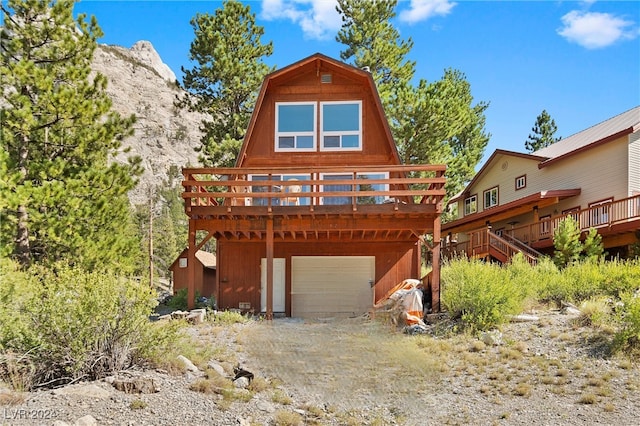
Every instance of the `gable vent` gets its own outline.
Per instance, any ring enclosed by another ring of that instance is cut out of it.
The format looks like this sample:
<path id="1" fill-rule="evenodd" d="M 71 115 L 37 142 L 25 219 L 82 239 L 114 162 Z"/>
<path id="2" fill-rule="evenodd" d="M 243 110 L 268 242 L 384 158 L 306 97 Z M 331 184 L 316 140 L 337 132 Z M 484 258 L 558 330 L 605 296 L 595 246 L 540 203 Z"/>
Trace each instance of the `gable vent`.
<path id="1" fill-rule="evenodd" d="M 322 74 L 321 77 L 321 83 L 332 83 L 332 75 L 330 74 Z"/>

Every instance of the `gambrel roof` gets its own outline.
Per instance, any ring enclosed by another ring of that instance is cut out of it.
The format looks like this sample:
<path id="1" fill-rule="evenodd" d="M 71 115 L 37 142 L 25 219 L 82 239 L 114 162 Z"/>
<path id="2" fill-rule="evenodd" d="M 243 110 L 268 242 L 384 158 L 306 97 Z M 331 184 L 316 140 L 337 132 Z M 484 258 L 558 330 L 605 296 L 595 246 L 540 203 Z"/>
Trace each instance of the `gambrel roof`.
<path id="1" fill-rule="evenodd" d="M 290 86 L 296 91 L 295 84 L 297 79 L 303 74 L 313 72 L 319 77 L 323 73 L 329 72 L 342 75 L 353 81 L 354 86 L 360 86 L 371 95 L 375 109 L 374 114 L 382 127 L 385 138 L 388 142 L 393 164 L 401 163 L 377 89 L 374 81 L 370 72 L 336 60 L 320 53 L 317 53 L 267 75 L 264 79 L 248 127 L 245 137 L 236 162 L 236 167 L 242 167 L 246 158 L 250 142 L 256 139 L 255 135 L 258 131 L 258 119 L 267 107 L 265 104 L 268 93 L 281 87 Z M 309 95 L 309 93 L 303 93 L 302 97 Z"/>

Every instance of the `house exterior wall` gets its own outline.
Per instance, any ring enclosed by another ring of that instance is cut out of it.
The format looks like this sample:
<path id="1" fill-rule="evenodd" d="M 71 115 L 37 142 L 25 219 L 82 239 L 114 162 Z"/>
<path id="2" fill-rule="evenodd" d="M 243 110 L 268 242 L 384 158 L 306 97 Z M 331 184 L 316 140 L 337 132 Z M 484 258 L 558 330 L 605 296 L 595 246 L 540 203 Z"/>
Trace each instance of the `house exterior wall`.
<path id="1" fill-rule="evenodd" d="M 537 161 L 518 157 L 505 155 L 498 155 L 486 172 L 469 190 L 469 195 L 478 195 L 478 212 L 484 211 L 483 192 L 495 186 L 499 186 L 499 206 L 533 194 L 547 190 L 572 189 L 581 188 L 581 195 L 562 200 L 558 204 L 540 209 L 539 216 L 557 214 L 564 210 L 576 207 L 587 208 L 591 203 L 612 197 L 616 200 L 628 197 L 632 188 L 640 178 L 640 141 L 629 144 L 627 135 L 616 140 L 574 155 L 566 159 L 539 169 Z M 515 191 L 515 178 L 526 174 L 526 188 Z M 505 222 L 517 220 L 522 224 L 533 220 L 533 214 L 528 214 L 518 218 L 511 218 Z M 458 201 L 458 218 L 464 217 L 464 197 Z M 495 223 L 496 226 L 504 226 L 504 223 Z"/>
<path id="2" fill-rule="evenodd" d="M 173 274 L 173 290 L 174 296 L 181 288 L 187 288 L 188 278 L 188 268 L 186 267 L 181 268 L 179 265 L 179 259 L 182 258 L 187 259 L 187 254 L 184 252 L 175 263 L 170 268 Z M 208 297 L 212 294 L 205 294 L 204 275 L 204 266 L 199 260 L 195 259 L 195 290 L 198 294 Z M 215 284 L 215 277 L 214 282 Z"/>
<path id="3" fill-rule="evenodd" d="M 629 135 L 628 154 L 628 171 L 629 175 L 628 196 L 632 196 L 640 193 L 640 131 L 639 131 Z"/>
<path id="4" fill-rule="evenodd" d="M 412 242 L 373 243 L 340 241 L 341 242 L 274 242 L 274 258 L 284 258 L 286 267 L 285 276 L 286 314 L 291 316 L 291 256 L 375 256 L 375 281 L 376 299 L 381 297 L 402 280 L 409 278 L 420 278 L 420 267 L 417 260 L 417 245 Z M 250 303 L 251 308 L 259 313 L 261 300 L 260 266 L 261 258 L 267 257 L 264 242 L 237 242 L 219 240 L 218 244 L 219 268 L 218 309 L 238 308 L 241 303 Z M 243 259 L 242 266 L 238 268 L 238 259 Z"/>

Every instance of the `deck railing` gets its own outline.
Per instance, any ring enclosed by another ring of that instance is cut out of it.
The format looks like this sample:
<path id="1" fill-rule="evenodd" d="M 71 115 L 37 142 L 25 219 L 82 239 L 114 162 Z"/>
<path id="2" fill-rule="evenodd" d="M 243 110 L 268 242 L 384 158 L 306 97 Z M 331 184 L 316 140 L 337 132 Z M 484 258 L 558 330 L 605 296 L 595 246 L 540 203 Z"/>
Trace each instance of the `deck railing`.
<path id="1" fill-rule="evenodd" d="M 604 228 L 609 228 L 616 225 L 631 221 L 640 220 L 640 194 L 627 198 L 597 205 L 585 209 L 581 209 L 547 218 L 542 219 L 535 223 L 515 227 L 511 230 L 504 230 L 511 236 L 529 245 L 543 240 L 552 239 L 555 232 L 561 221 L 570 215 L 577 222 L 578 226 L 581 231 L 587 231 L 591 228 L 599 229 Z"/>
<path id="2" fill-rule="evenodd" d="M 355 211 L 359 205 L 392 203 L 401 204 L 436 204 L 440 210 L 445 193 L 445 165 L 413 165 L 407 166 L 316 167 L 258 168 L 183 168 L 183 196 L 187 213 L 193 206 L 206 207 L 226 206 L 229 210 L 235 206 L 246 206 L 267 207 L 269 211 L 275 206 L 306 206 L 313 211 L 314 207 L 322 205 L 351 205 Z"/>
<path id="3" fill-rule="evenodd" d="M 635 221 L 640 221 L 640 194 L 631 197 L 594 206 L 543 219 L 533 223 L 521 226 L 508 230 L 504 230 L 501 239 L 513 246 L 518 248 L 526 257 L 536 257 L 540 254 L 529 245 L 546 240 L 552 240 L 553 236 L 561 221 L 571 215 L 577 223 L 581 231 L 587 231 L 591 228 L 608 231 L 613 226 Z M 445 242 L 442 247 L 443 256 L 450 257 L 463 253 L 468 256 L 482 256 L 488 254 L 490 245 L 499 250 L 502 242 L 498 240 L 497 235 L 489 232 L 489 227 L 467 232 L 467 241 L 461 242 Z"/>

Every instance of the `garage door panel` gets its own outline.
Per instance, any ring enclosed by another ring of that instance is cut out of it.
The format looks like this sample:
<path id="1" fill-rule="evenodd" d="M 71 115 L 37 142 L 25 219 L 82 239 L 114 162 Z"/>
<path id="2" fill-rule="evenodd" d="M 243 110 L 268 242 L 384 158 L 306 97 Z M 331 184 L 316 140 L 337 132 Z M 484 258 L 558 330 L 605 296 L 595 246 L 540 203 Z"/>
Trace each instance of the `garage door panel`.
<path id="1" fill-rule="evenodd" d="M 292 261 L 292 316 L 297 317 L 308 317 L 328 315 L 343 316 L 358 315 L 369 310 L 372 304 L 373 294 L 370 281 L 374 279 L 375 269 L 375 257 L 371 256 L 293 256 Z"/>

